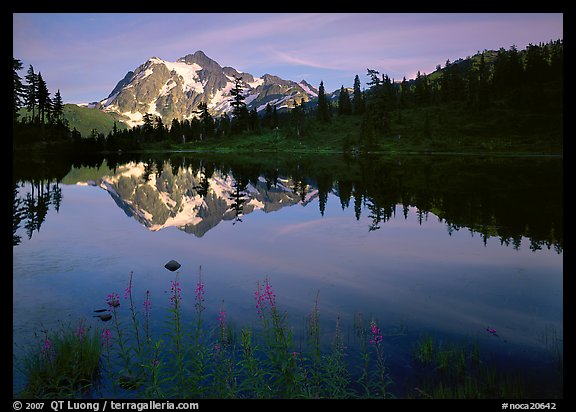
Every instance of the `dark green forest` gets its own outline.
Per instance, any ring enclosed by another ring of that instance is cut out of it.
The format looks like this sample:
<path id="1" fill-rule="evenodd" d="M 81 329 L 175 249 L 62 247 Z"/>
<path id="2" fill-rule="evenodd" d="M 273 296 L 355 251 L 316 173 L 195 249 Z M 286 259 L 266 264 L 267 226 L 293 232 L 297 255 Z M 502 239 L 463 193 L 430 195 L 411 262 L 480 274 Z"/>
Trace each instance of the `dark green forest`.
<path id="1" fill-rule="evenodd" d="M 513 46 L 493 51 L 486 50 L 475 55 L 438 65 L 432 74 L 418 73 L 415 79 L 396 80 L 369 67 L 365 73 L 367 88 L 362 89 L 359 75 L 354 76 L 352 89 L 343 87 L 329 96 L 320 82 L 318 98 L 308 102 L 294 102 L 294 107 L 288 111 L 268 105 L 262 114 L 246 108 L 243 81 L 238 77 L 232 90 L 231 113 L 217 117 L 212 115 L 205 104 L 199 105 L 195 118 L 182 120 L 174 119 L 168 126 L 158 115 L 144 114 L 144 124 L 127 129 L 116 124 L 106 133 L 95 128 L 85 136 L 64 118 L 62 97 L 59 90 L 52 96 L 41 74 L 30 65 L 23 80 L 18 73 L 24 66 L 20 60 L 13 58 L 13 145 L 16 152 L 36 150 L 43 151 L 98 152 L 161 149 L 215 149 L 223 147 L 263 151 L 282 148 L 302 147 L 350 152 L 402 150 L 443 151 L 472 149 L 510 151 L 523 149 L 559 153 L 563 144 L 563 39 L 528 46 L 522 51 Z"/>

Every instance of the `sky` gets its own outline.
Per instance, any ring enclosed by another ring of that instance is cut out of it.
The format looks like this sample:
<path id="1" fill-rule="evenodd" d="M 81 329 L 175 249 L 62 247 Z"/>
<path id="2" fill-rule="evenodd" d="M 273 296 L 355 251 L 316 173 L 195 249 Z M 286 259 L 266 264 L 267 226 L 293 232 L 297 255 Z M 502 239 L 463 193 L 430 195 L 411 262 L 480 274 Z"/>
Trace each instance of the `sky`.
<path id="1" fill-rule="evenodd" d="M 368 79 L 367 69 L 374 69 L 396 80 L 415 78 L 417 72 L 432 73 L 437 66 L 487 50 L 509 49 L 513 45 L 522 51 L 527 45 L 563 39 L 563 13 L 176 13 L 13 13 L 13 57 L 22 61 L 23 68 L 19 73 L 23 79 L 30 64 L 36 73 L 40 72 L 52 95 L 59 89 L 65 103 L 87 103 L 105 99 L 128 71 L 133 71 L 153 56 L 172 62 L 199 49 L 222 66 L 230 66 L 258 77 L 268 73 L 297 82 L 304 80 L 317 88 L 322 81 L 327 92 L 352 85 L 357 74 L 363 86 Z"/>

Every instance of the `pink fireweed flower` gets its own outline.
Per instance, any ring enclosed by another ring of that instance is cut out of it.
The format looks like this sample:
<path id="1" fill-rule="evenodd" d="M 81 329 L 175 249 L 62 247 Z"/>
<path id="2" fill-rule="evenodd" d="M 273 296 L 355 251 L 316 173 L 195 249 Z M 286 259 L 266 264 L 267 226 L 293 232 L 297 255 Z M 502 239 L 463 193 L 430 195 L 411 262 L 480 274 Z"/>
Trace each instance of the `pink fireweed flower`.
<path id="1" fill-rule="evenodd" d="M 221 327 L 225 326 L 226 318 L 226 314 L 224 310 L 221 310 L 219 313 L 219 317 L 218 315 L 217 320 L 220 326 Z"/>
<path id="2" fill-rule="evenodd" d="M 268 304 L 271 309 L 275 307 L 275 300 L 276 296 L 269 282 L 269 278 L 266 276 L 264 290 L 262 290 L 259 282 L 257 282 L 257 288 L 255 292 L 256 307 L 259 317 L 262 319 L 264 307 Z"/>
<path id="3" fill-rule="evenodd" d="M 276 295 L 275 295 L 271 286 L 269 282 L 269 278 L 267 277 L 266 276 L 265 282 L 265 286 L 264 295 L 266 299 L 270 305 L 271 308 L 275 307 L 275 301 Z"/>
<path id="4" fill-rule="evenodd" d="M 201 272 L 199 274 L 198 281 L 196 285 L 195 294 L 195 306 L 198 311 L 202 311 L 204 308 L 203 304 L 205 300 L 204 295 L 205 294 L 204 285 L 202 281 Z"/>
<path id="5" fill-rule="evenodd" d="M 261 290 L 259 281 L 258 283 L 257 281 L 257 288 L 255 292 L 256 308 L 259 316 L 261 319 L 263 315 L 262 312 L 262 305 L 264 301 L 264 297 Z"/>
<path id="6" fill-rule="evenodd" d="M 109 329 L 103 328 L 101 338 L 102 336 L 102 346 L 107 347 L 105 348 L 109 349 L 111 345 L 111 332 Z"/>
<path id="7" fill-rule="evenodd" d="M 146 316 L 147 317 L 148 317 L 151 309 L 150 292 L 151 291 L 147 290 L 145 296 L 145 298 L 143 304 Z"/>
<path id="8" fill-rule="evenodd" d="M 107 304 L 111 307 L 115 307 L 114 308 L 120 305 L 119 300 L 119 295 L 116 293 L 112 293 L 107 295 L 106 300 Z"/>
<path id="9" fill-rule="evenodd" d="M 171 295 L 170 299 L 171 303 L 179 302 L 182 301 L 180 285 L 178 281 L 171 281 Z"/>
<path id="10" fill-rule="evenodd" d="M 42 353 L 47 359 L 50 356 L 53 345 L 49 338 L 47 337 L 43 340 Z"/>
<path id="11" fill-rule="evenodd" d="M 76 336 L 80 339 L 82 339 L 85 335 L 85 329 L 84 327 L 83 320 L 80 320 L 78 327 L 75 333 Z"/>
<path id="12" fill-rule="evenodd" d="M 131 271 L 130 274 L 129 284 L 125 290 L 124 297 L 124 299 L 126 299 L 131 295 L 132 285 L 133 271 Z"/>
<path id="13" fill-rule="evenodd" d="M 381 343 L 383 339 L 380 328 L 378 328 L 375 321 L 371 321 L 371 334 L 370 343 L 376 346 L 377 346 Z"/>

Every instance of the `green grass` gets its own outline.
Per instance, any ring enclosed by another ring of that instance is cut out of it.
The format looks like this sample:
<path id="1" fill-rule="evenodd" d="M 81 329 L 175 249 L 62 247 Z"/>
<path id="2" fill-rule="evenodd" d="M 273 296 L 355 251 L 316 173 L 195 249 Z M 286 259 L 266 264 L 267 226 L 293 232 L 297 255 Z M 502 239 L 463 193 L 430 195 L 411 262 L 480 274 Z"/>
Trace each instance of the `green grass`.
<path id="1" fill-rule="evenodd" d="M 478 342 L 463 345 L 454 343 L 444 344 L 437 343 L 432 336 L 425 335 L 420 338 L 414 350 L 414 357 L 416 364 L 422 366 L 417 372 L 420 376 L 417 384 L 409 397 L 429 399 L 524 399 L 529 397 L 525 384 L 519 376 L 500 372 L 494 367 L 489 365 L 482 359 Z"/>
<path id="2" fill-rule="evenodd" d="M 70 130 L 74 128 L 81 133 L 82 137 L 87 137 L 91 136 L 92 130 L 96 129 L 98 133 L 103 133 L 106 137 L 113 129 L 114 121 L 116 123 L 118 130 L 127 129 L 127 125 L 118 120 L 118 116 L 114 114 L 105 112 L 95 109 L 79 106 L 75 104 L 64 104 L 63 117 L 68 121 Z M 20 117 L 23 118 L 30 116 L 30 112 L 24 108 L 20 110 Z"/>
<path id="3" fill-rule="evenodd" d="M 70 129 L 76 128 L 80 132 L 83 137 L 89 137 L 93 129 L 95 129 L 100 133 L 106 135 L 113 129 L 114 121 L 116 123 L 118 130 L 127 129 L 126 125 L 118 120 L 113 114 L 104 112 L 96 109 L 93 109 L 72 104 L 64 104 L 64 118 L 68 120 Z"/>
<path id="4" fill-rule="evenodd" d="M 51 333 L 45 332 L 38 346 L 34 349 L 22 360 L 21 365 L 23 372 L 27 377 L 27 385 L 19 396 L 25 398 L 74 398 L 90 392 L 98 384 L 100 373 L 100 358 L 102 351 L 100 336 L 98 331 L 85 325 L 84 320 L 80 320 L 76 327 L 61 325 L 61 329 Z"/>

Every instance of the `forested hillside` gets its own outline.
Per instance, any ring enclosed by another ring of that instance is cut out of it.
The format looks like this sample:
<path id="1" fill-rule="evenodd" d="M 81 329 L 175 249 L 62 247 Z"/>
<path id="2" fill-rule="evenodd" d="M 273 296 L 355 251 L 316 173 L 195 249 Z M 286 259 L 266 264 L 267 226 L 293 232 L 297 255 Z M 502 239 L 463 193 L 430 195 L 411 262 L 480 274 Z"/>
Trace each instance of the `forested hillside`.
<path id="1" fill-rule="evenodd" d="M 14 142 L 16 147 L 34 142 L 72 144 L 75 150 L 90 151 L 156 148 L 228 148 L 238 150 L 309 150 L 328 149 L 340 151 L 383 151 L 406 150 L 431 151 L 471 150 L 478 151 L 528 151 L 561 152 L 563 140 L 563 39 L 531 45 L 520 51 L 514 46 L 493 51 L 486 50 L 452 62 L 448 60 L 431 74 L 418 72 L 414 79 L 393 79 L 375 69 L 367 69 L 364 88 L 359 74 L 354 77 L 352 88 L 343 87 L 335 93 L 325 93 L 323 82 L 318 86 L 318 99 L 294 101 L 290 110 L 280 111 L 270 103 L 261 114 L 247 110 L 242 80 L 238 79 L 233 89 L 229 112 L 217 117 L 204 105 L 199 106 L 196 116 L 189 119 L 173 119 L 168 125 L 158 116 L 147 113 L 143 118 L 144 124 L 127 129 L 108 117 L 101 126 L 101 113 L 95 109 L 73 108 L 63 104 L 58 90 L 52 99 L 43 78 L 30 65 L 24 82 L 16 72 L 22 69 L 22 63 L 14 58 Z M 20 108 L 26 108 L 26 115 L 21 114 Z"/>

